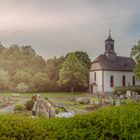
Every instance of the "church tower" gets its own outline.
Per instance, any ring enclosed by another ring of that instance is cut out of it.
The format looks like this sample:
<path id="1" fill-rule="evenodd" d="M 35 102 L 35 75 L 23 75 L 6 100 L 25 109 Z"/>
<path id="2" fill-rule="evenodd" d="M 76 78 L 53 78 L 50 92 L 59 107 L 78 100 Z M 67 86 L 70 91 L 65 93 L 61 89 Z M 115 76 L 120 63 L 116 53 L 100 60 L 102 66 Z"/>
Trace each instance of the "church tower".
<path id="1" fill-rule="evenodd" d="M 105 50 L 104 54 L 108 56 L 109 59 L 114 60 L 116 59 L 116 54 L 114 50 L 114 40 L 112 39 L 110 31 L 109 30 L 109 35 L 107 39 L 105 41 Z"/>

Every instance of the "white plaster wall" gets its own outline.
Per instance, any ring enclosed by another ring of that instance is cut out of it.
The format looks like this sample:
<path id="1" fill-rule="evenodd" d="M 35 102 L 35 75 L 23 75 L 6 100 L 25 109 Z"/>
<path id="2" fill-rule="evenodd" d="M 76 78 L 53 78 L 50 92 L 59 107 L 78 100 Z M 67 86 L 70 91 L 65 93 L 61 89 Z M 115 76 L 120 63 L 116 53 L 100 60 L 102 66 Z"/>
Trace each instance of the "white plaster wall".
<path id="1" fill-rule="evenodd" d="M 136 79 L 136 80 L 135 84 L 138 85 L 140 85 L 140 80 Z"/>
<path id="2" fill-rule="evenodd" d="M 100 70 L 98 71 L 91 71 L 90 74 L 90 84 L 94 83 L 95 82 L 97 85 L 97 90 L 98 92 L 102 92 L 102 71 Z M 94 81 L 94 76 L 94 72 L 96 72 L 96 81 Z"/>
<path id="3" fill-rule="evenodd" d="M 114 87 L 117 87 L 122 86 L 122 78 L 124 74 L 125 76 L 126 82 L 125 83 L 127 87 L 130 83 L 131 86 L 133 83 L 133 79 L 134 73 L 133 72 L 129 72 L 117 71 L 104 71 L 104 90 L 105 92 L 109 92 L 114 90 Z M 110 86 L 110 77 L 111 75 L 114 76 L 114 86 L 112 89 Z M 138 85 L 140 84 L 140 81 L 136 81 L 135 84 Z"/>

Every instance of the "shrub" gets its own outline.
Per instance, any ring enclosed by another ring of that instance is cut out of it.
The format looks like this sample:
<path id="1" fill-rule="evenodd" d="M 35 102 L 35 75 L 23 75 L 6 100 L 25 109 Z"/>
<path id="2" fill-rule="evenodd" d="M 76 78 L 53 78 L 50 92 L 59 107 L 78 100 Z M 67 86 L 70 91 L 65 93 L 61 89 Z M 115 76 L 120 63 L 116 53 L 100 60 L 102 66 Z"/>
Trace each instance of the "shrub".
<path id="1" fill-rule="evenodd" d="M 0 116 L 0 139 L 13 140 L 11 139 L 18 140 L 26 140 L 30 139 L 37 140 L 81 140 L 79 139 L 86 140 L 112 140 L 116 139 L 123 140 L 129 139 L 127 140 L 139 140 L 140 138 L 140 126 L 139 128 L 140 122 L 140 103 L 133 103 L 125 105 L 124 105 L 117 107 L 106 107 L 90 113 L 88 113 L 81 115 L 77 115 L 71 118 L 55 118 L 51 119 L 37 118 L 32 119 L 27 117 L 12 115 L 8 116 Z"/>
<path id="2" fill-rule="evenodd" d="M 25 105 L 27 110 L 32 110 L 32 109 L 34 102 L 33 100 L 28 100 L 30 101 L 27 101 Z"/>
<path id="3" fill-rule="evenodd" d="M 48 100 L 48 97 L 45 97 L 45 100 Z"/>
<path id="4" fill-rule="evenodd" d="M 57 114 L 61 112 L 65 112 L 66 110 L 63 108 L 55 108 L 55 113 Z"/>
<path id="5" fill-rule="evenodd" d="M 136 93 L 140 94 L 140 86 L 126 86 L 124 87 L 115 87 L 114 92 L 116 95 L 120 95 L 127 94 L 125 93 L 129 90 L 130 91 L 138 92 Z"/>
<path id="6" fill-rule="evenodd" d="M 16 112 L 20 112 L 25 111 L 25 107 L 24 106 L 19 104 L 20 105 L 16 105 L 14 108 L 15 113 Z"/>

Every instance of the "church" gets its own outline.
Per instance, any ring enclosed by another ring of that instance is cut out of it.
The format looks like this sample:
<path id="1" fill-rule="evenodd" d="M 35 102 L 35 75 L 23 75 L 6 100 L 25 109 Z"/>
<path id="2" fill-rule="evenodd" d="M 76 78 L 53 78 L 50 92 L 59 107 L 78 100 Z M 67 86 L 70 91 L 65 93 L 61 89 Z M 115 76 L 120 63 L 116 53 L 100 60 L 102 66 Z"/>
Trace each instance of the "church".
<path id="1" fill-rule="evenodd" d="M 133 72 L 134 69 L 136 64 L 133 58 L 120 56 L 117 56 L 114 49 L 114 41 L 109 32 L 109 35 L 107 39 L 105 41 L 105 49 L 104 53 L 100 55 L 92 62 L 89 74 L 89 87 L 90 93 L 97 94 L 104 96 L 109 95 L 114 91 L 114 87 L 128 86 L 132 86 L 139 85 L 140 83 L 135 77 L 134 73 Z"/>

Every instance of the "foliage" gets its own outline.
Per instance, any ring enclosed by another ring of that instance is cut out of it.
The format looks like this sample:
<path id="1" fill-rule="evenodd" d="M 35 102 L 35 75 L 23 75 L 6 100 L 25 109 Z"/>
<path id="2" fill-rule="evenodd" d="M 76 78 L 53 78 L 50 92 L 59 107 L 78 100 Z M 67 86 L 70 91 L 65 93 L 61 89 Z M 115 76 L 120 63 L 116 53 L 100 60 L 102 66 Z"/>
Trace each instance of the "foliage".
<path id="1" fill-rule="evenodd" d="M 65 60 L 62 66 L 62 70 L 61 68 L 59 75 L 60 80 L 59 78 L 59 83 L 62 85 L 69 85 L 71 88 L 71 92 L 73 92 L 73 88 L 77 85 L 79 85 L 86 86 L 87 84 L 86 76 L 85 73 L 86 73 L 85 69 L 81 64 L 74 53 L 70 53 Z"/>
<path id="2" fill-rule="evenodd" d="M 45 91 L 47 87 L 46 88 L 47 83 L 49 83 L 47 75 L 44 73 L 43 73 L 40 72 L 36 74 L 33 79 L 32 83 L 33 83 L 36 90 L 36 91 L 40 92 L 38 91 Z"/>
<path id="3" fill-rule="evenodd" d="M 140 39 L 137 44 L 132 47 L 131 52 L 131 57 L 134 57 L 136 61 L 136 66 L 134 70 L 134 72 L 137 78 L 140 79 Z"/>
<path id="4" fill-rule="evenodd" d="M 139 95 L 140 93 L 140 86 L 127 86 L 123 87 L 115 87 L 114 92 L 116 95 L 121 95 L 126 94 L 127 91 L 133 91 L 138 93 Z"/>
<path id="5" fill-rule="evenodd" d="M 28 109 L 29 111 L 32 110 L 32 109 L 34 102 L 33 100 L 28 100 L 25 105 L 27 111 Z"/>
<path id="6" fill-rule="evenodd" d="M 55 108 L 55 113 L 57 114 L 61 112 L 65 112 L 65 109 L 63 108 L 57 107 L 59 108 Z"/>
<path id="7" fill-rule="evenodd" d="M 86 77 L 88 82 L 89 78 L 89 71 L 91 64 L 91 60 L 86 52 L 81 51 L 78 51 L 74 52 L 74 53 L 79 61 L 80 61 L 81 65 L 84 66 L 84 67 L 86 71 Z M 70 53 L 69 52 L 66 56 L 66 58 L 67 58 Z"/>
<path id="8" fill-rule="evenodd" d="M 128 139 L 132 140 L 136 140 L 140 139 L 140 126 L 139 128 L 140 120 L 140 103 L 133 103 L 129 104 L 117 107 L 108 107 L 100 109 L 100 110 L 89 113 L 82 115 L 78 115 L 74 117 L 70 118 L 61 118 L 45 119 L 41 118 L 37 119 L 33 119 L 25 117 L 12 115 L 13 116 L 1 116 L 0 119 L 0 138 L 2 139 L 13 140 L 11 139 L 19 140 L 19 139 L 23 140 L 27 139 L 42 140 L 44 139 L 49 140 L 63 139 L 64 140 L 73 140 L 73 139 L 77 140 L 81 139 L 94 140 L 100 140 L 107 139 L 105 140 L 121 139 L 125 140 Z"/>
<path id="9" fill-rule="evenodd" d="M 138 62 L 134 70 L 134 72 L 136 76 L 138 79 L 139 81 L 140 79 L 140 62 Z"/>
<path id="10" fill-rule="evenodd" d="M 60 87 L 58 83 L 59 77 L 59 73 L 65 58 L 63 56 L 59 58 L 54 57 L 53 59 L 48 59 L 46 63 L 46 73 L 48 77 L 49 82 L 47 86 L 47 89 L 45 90 L 50 91 L 59 91 L 63 90 L 62 87 Z"/>
<path id="11" fill-rule="evenodd" d="M 32 76 L 29 72 L 22 70 L 17 70 L 16 74 L 14 75 L 13 79 L 17 84 L 23 82 L 27 84 L 30 82 L 31 82 Z"/>
<path id="12" fill-rule="evenodd" d="M 8 73 L 8 71 L 0 70 L 0 90 L 6 90 L 10 87 L 7 86 L 10 84 L 10 77 Z"/>
<path id="13" fill-rule="evenodd" d="M 14 91 L 18 87 L 20 88 L 20 92 L 25 92 L 25 88 L 23 88 L 23 91 L 22 90 L 21 86 L 24 85 L 20 83 L 24 83 L 28 88 L 27 92 L 31 92 L 60 91 L 68 91 L 68 86 L 66 85 L 60 85 L 58 84 L 59 78 L 60 80 L 59 74 L 62 68 L 64 62 L 71 53 L 69 53 L 65 56 L 66 57 L 62 56 L 58 58 L 55 57 L 46 61 L 41 56 L 37 55 L 35 51 L 32 47 L 28 45 L 24 46 L 20 46 L 15 44 L 10 46 L 11 47 L 4 47 L 0 42 L 0 67 L 2 68 L 0 71 L 0 91 L 5 91 L 9 92 Z M 78 60 L 81 65 L 80 67 L 83 67 L 84 71 L 82 77 L 86 76 L 86 81 L 88 81 L 89 77 L 88 78 L 88 73 L 90 65 L 90 60 L 86 52 L 78 51 L 74 53 L 76 56 Z M 79 91 L 85 90 L 85 84 L 80 84 L 79 86 L 79 81 L 76 88 L 78 92 Z"/>
<path id="14" fill-rule="evenodd" d="M 16 91 L 19 92 L 25 92 L 23 93 L 27 92 L 29 87 L 23 82 L 22 82 L 18 84 L 16 88 Z"/>
<path id="15" fill-rule="evenodd" d="M 25 111 L 25 107 L 23 105 L 19 104 L 15 106 L 14 109 L 15 112 L 20 112 Z"/>
<path id="16" fill-rule="evenodd" d="M 84 66 L 88 69 L 90 69 L 91 61 L 87 53 L 82 51 L 76 51 L 75 54 L 78 59 L 81 63 L 81 64 L 86 65 Z"/>
<path id="17" fill-rule="evenodd" d="M 137 62 L 139 62 L 140 60 L 140 39 L 137 44 L 132 47 L 131 52 L 131 57 L 134 57 Z"/>
<path id="18" fill-rule="evenodd" d="M 46 63 L 44 59 L 40 56 L 36 55 L 35 50 L 30 46 L 24 46 L 12 45 L 8 48 L 4 47 L 1 43 L 0 46 L 0 51 L 1 49 L 0 56 L 0 67 L 4 69 L 0 70 L 0 90 L 14 90 L 18 85 L 19 84 L 23 82 L 28 86 L 30 85 L 32 78 L 36 73 L 41 72 L 45 72 Z"/>
<path id="19" fill-rule="evenodd" d="M 56 82 L 59 78 L 59 72 L 61 68 L 65 58 L 63 57 L 58 58 L 54 57 L 53 59 L 48 59 L 46 65 L 46 72 L 48 76 L 48 78 L 51 80 L 55 80 Z"/>
<path id="20" fill-rule="evenodd" d="M 41 140 L 45 139 L 45 129 L 43 129 L 43 124 L 41 120 L 34 119 L 30 119 L 25 117 L 15 115 L 12 115 L 8 116 L 1 116 L 0 121 L 0 127 L 1 125 L 0 134 L 0 139 L 3 140 Z"/>

